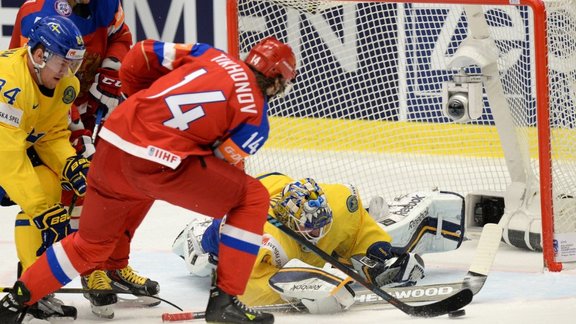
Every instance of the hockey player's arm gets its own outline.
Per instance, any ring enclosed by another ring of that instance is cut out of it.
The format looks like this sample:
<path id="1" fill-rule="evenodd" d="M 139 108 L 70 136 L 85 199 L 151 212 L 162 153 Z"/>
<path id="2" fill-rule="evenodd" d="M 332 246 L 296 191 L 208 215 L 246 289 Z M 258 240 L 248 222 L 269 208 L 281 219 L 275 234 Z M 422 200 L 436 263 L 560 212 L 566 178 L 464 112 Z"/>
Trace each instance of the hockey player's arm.
<path id="1" fill-rule="evenodd" d="M 256 120 L 254 124 L 245 123 L 233 130 L 230 136 L 222 142 L 217 144 L 214 148 L 214 155 L 239 168 L 244 170 L 244 159 L 250 155 L 255 154 L 263 145 L 267 141 L 269 133 L 269 123 L 265 114 L 262 114 L 259 120 Z M 267 111 L 267 107 L 265 107 L 263 111 Z"/>
<path id="2" fill-rule="evenodd" d="M 412 253 L 404 253 L 397 255 L 396 250 L 392 247 L 390 235 L 383 230 L 370 216 L 362 207 L 359 210 L 361 220 L 356 241 L 350 252 L 352 256 L 350 259 L 354 268 L 369 281 L 380 287 L 408 286 L 416 284 L 416 282 L 424 277 L 424 262 L 419 255 Z"/>
<path id="3" fill-rule="evenodd" d="M 115 13 L 114 18 L 108 27 L 108 46 L 106 51 L 105 58 L 113 58 L 119 61 L 126 56 L 132 44 L 132 35 L 130 29 L 125 23 L 125 15 L 120 1 L 118 1 L 118 7 Z"/>
<path id="4" fill-rule="evenodd" d="M 143 40 L 135 44 L 122 59 L 122 64 L 120 68 L 119 75 L 122 86 L 122 93 L 128 96 L 148 87 L 159 78 L 180 66 L 182 58 L 190 55 L 193 48 L 191 44 L 183 44 L 169 43 L 152 40 Z"/>
<path id="5" fill-rule="evenodd" d="M 68 128 L 68 119 L 67 114 L 63 113 L 55 122 L 47 133 L 34 144 L 34 148 L 45 165 L 47 166 L 57 174 L 61 173 L 68 158 L 77 154 L 70 141 L 70 136 L 71 132 Z M 65 109 L 65 107 L 59 107 L 59 109 Z"/>
<path id="6" fill-rule="evenodd" d="M 0 185 L 6 192 L 14 202 L 18 204 L 27 215 L 35 215 L 49 207 L 47 202 L 40 182 L 26 153 L 26 138 L 27 134 L 22 130 L 18 128 L 4 124 L 0 120 L 0 140 L 2 143 L 0 150 Z"/>
<path id="7" fill-rule="evenodd" d="M 364 208 L 356 190 L 353 186 L 348 186 L 350 196 L 344 200 L 347 202 L 357 199 L 357 203 L 350 205 L 357 205 L 356 210 L 349 210 L 348 221 L 350 226 L 355 228 L 355 236 L 345 241 L 335 250 L 339 255 L 350 260 L 354 269 L 360 273 L 366 280 L 375 284 L 380 287 L 390 287 L 400 285 L 412 285 L 424 276 L 424 262 L 417 254 L 407 254 L 397 255 L 391 244 L 392 238 L 368 213 Z"/>
<path id="8" fill-rule="evenodd" d="M 105 120 L 109 115 L 119 104 L 122 100 L 121 87 L 121 82 L 119 76 L 119 72 L 121 65 L 121 59 L 125 57 L 129 50 L 132 44 L 132 36 L 128 27 L 124 22 L 124 13 L 119 0 L 117 6 L 113 19 L 107 27 L 108 37 L 106 51 L 105 55 L 100 67 L 96 71 L 94 80 L 89 90 L 90 95 L 87 106 L 87 112 L 95 117 L 97 125 L 101 120 Z"/>

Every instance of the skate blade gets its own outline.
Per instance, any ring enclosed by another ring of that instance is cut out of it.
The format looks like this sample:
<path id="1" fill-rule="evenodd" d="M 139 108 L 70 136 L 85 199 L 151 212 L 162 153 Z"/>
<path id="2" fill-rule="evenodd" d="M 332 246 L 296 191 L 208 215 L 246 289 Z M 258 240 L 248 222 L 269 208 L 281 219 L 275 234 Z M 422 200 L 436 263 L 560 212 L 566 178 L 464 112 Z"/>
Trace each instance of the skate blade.
<path id="1" fill-rule="evenodd" d="M 115 318 L 114 317 L 114 309 L 113 305 L 98 306 L 92 305 L 91 306 L 91 310 L 93 314 L 100 318 L 111 319 Z"/>
<path id="2" fill-rule="evenodd" d="M 121 307 L 153 307 L 158 305 L 162 302 L 161 301 L 155 298 L 148 296 L 131 296 L 134 298 L 129 298 L 119 295 L 118 296 L 118 305 Z"/>
<path id="3" fill-rule="evenodd" d="M 42 319 L 38 319 L 33 316 L 29 314 L 27 314 L 22 321 L 23 324 L 49 324 L 51 323 L 47 320 Z"/>

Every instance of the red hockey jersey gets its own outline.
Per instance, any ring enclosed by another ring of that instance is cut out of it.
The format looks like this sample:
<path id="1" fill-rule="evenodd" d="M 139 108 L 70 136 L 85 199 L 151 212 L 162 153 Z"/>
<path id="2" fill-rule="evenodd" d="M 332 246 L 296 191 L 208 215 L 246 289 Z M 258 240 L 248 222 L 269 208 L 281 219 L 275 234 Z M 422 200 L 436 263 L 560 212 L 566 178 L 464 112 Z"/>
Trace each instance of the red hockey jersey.
<path id="1" fill-rule="evenodd" d="M 100 134 L 101 138 L 130 154 L 174 168 L 185 158 L 191 155 L 206 155 L 215 154 L 233 164 L 239 163 L 247 156 L 256 152 L 268 138 L 269 126 L 267 118 L 267 99 L 257 85 L 255 76 L 244 62 L 206 44 L 184 45 L 148 40 L 136 44 L 124 58 L 120 73 L 123 90 L 130 96 L 108 118 Z"/>

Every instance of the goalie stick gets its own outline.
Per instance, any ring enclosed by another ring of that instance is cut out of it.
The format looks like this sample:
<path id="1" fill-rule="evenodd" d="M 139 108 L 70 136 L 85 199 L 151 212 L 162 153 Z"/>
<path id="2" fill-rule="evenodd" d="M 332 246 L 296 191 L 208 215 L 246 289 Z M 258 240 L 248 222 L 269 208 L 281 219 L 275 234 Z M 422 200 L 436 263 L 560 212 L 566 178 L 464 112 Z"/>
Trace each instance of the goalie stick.
<path id="1" fill-rule="evenodd" d="M 361 275 L 340 262 L 334 257 L 328 254 L 281 222 L 269 215 L 267 221 L 299 243 L 313 252 L 336 268 L 348 275 L 358 283 L 365 287 L 398 309 L 409 315 L 421 317 L 434 317 L 458 310 L 471 302 L 473 297 L 472 290 L 465 288 L 451 296 L 433 303 L 424 305 L 412 306 L 405 303 L 370 282 L 366 281 Z"/>
<path id="2" fill-rule="evenodd" d="M 83 294 L 87 293 L 98 294 L 119 294 L 132 295 L 138 297 L 148 297 L 170 305 L 179 310 L 182 311 L 182 308 L 175 304 L 169 301 L 157 296 L 149 295 L 140 295 L 129 292 L 112 289 L 95 289 L 73 288 L 61 288 L 54 293 L 77 294 Z M 129 303 L 135 302 L 134 305 L 138 306 L 142 306 L 142 303 L 131 299 L 121 299 L 119 296 L 119 301 L 124 302 L 127 307 Z M 9 287 L 0 287 L 0 292 L 4 292 L 8 293 L 12 292 L 13 288 Z"/>
<path id="3" fill-rule="evenodd" d="M 428 302 L 438 300 L 438 298 L 451 296 L 463 289 L 470 289 L 475 296 L 481 290 L 487 279 L 488 274 L 492 266 L 501 240 L 502 232 L 501 227 L 496 224 L 486 224 L 483 229 L 476 250 L 475 255 L 466 275 L 462 281 L 458 282 L 424 285 L 408 287 L 389 288 L 383 289 L 388 293 L 405 302 Z M 369 290 L 358 287 L 353 287 L 356 294 L 355 299 L 356 303 L 364 305 L 377 304 L 384 302 Z"/>
<path id="4" fill-rule="evenodd" d="M 474 295 L 478 293 L 484 285 L 495 258 L 500 242 L 502 234 L 502 229 L 496 224 L 486 224 L 483 229 L 476 250 L 475 255 L 466 275 L 462 281 L 456 282 L 415 286 L 409 287 L 385 288 L 384 291 L 396 298 L 400 299 L 404 302 L 432 302 L 437 301 L 442 298 L 447 298 L 456 294 L 465 289 L 469 289 Z M 362 306 L 387 304 L 386 300 L 384 300 L 377 294 L 361 286 L 353 288 L 356 294 L 355 301 L 352 307 Z M 270 312 L 308 312 L 303 304 L 279 304 L 277 305 L 254 306 L 253 308 L 259 311 Z M 162 320 L 166 322 L 171 321 L 178 321 L 202 319 L 206 316 L 204 312 L 185 312 L 173 314 L 165 313 L 162 316 Z"/>

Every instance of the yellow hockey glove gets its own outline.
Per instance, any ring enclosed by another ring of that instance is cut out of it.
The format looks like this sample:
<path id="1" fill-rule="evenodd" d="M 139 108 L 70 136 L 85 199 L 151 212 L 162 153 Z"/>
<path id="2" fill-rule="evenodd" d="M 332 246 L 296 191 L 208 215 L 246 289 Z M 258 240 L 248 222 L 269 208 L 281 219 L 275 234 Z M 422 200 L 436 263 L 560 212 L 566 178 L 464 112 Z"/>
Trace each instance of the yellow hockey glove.
<path id="1" fill-rule="evenodd" d="M 68 190 L 73 190 L 75 194 L 81 197 L 85 195 L 86 189 L 86 185 L 87 175 L 90 163 L 89 160 L 80 155 L 76 156 L 70 157 L 66 160 L 62 173 L 61 178 L 61 185 L 63 189 Z"/>
<path id="2" fill-rule="evenodd" d="M 60 240 L 70 233 L 70 216 L 61 204 L 57 203 L 33 218 L 33 222 L 37 228 L 41 230 L 42 239 L 43 243 L 36 253 L 38 257 L 49 247 L 54 243 Z"/>

